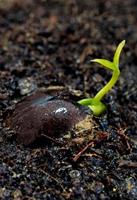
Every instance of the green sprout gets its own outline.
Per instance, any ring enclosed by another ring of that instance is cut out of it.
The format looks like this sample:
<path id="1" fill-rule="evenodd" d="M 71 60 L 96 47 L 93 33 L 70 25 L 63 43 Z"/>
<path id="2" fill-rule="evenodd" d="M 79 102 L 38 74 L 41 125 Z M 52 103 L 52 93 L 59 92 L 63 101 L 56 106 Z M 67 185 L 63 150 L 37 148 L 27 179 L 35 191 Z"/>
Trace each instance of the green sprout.
<path id="1" fill-rule="evenodd" d="M 79 104 L 87 106 L 91 109 L 94 115 L 98 116 L 103 113 L 106 109 L 106 106 L 101 101 L 102 99 L 115 84 L 117 81 L 120 74 L 119 65 L 119 60 L 121 52 L 125 44 L 125 40 L 123 40 L 118 46 L 115 52 L 113 59 L 113 61 L 111 61 L 104 59 L 94 59 L 90 61 L 101 64 L 104 67 L 110 70 L 112 70 L 112 76 L 109 82 L 96 94 L 94 98 L 86 98 L 79 101 L 78 102 Z"/>

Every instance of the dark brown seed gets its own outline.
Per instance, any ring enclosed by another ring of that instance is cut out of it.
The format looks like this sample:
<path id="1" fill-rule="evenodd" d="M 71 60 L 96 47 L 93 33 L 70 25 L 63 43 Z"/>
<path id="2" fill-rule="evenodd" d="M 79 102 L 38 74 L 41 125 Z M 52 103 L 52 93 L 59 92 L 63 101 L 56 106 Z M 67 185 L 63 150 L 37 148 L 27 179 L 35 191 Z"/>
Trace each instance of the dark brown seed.
<path id="1" fill-rule="evenodd" d="M 52 137 L 56 136 L 61 133 L 65 132 L 69 130 L 78 122 L 84 117 L 84 115 L 77 106 L 76 106 L 70 102 L 63 100 L 59 99 L 56 97 L 39 93 L 30 96 L 20 103 L 18 103 L 11 117 L 9 118 L 8 123 L 9 126 L 16 131 L 17 137 L 18 142 L 23 144 L 28 145 L 35 141 L 36 139 L 41 137 L 42 135 L 46 135 Z"/>

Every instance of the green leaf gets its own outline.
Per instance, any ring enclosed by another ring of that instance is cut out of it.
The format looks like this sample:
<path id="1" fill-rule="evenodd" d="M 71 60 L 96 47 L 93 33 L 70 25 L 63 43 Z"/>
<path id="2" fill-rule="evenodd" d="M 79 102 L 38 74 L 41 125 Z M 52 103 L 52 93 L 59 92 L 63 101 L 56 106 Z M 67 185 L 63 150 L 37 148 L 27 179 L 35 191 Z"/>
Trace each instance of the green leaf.
<path id="1" fill-rule="evenodd" d="M 114 55 L 113 60 L 114 65 L 115 63 L 115 67 L 119 67 L 119 58 L 122 50 L 125 44 L 125 40 L 124 40 L 121 42 L 120 43 L 117 48 Z"/>
<path id="2" fill-rule="evenodd" d="M 91 104 L 92 100 L 92 98 L 87 98 L 83 99 L 77 102 L 82 105 L 87 105 L 87 106 Z"/>
<path id="3" fill-rule="evenodd" d="M 114 63 L 108 60 L 104 59 L 95 59 L 91 60 L 91 62 L 95 62 L 100 64 L 104 66 L 105 68 L 113 70 L 115 69 Z"/>

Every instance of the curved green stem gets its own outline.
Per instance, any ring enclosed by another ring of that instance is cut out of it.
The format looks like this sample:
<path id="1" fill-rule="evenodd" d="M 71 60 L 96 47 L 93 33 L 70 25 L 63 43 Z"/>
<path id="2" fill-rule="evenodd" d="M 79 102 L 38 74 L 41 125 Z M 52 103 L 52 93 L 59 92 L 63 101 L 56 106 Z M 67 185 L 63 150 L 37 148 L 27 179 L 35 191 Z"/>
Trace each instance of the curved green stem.
<path id="1" fill-rule="evenodd" d="M 93 59 L 92 62 L 95 62 L 100 64 L 104 67 L 108 69 L 112 70 L 113 73 L 111 78 L 109 82 L 94 96 L 96 97 L 90 98 L 86 98 L 79 101 L 78 102 L 79 104 L 87 106 L 92 110 L 94 114 L 98 116 L 106 110 L 106 106 L 101 101 L 102 99 L 115 84 L 117 81 L 120 74 L 119 65 L 119 59 L 121 51 L 125 44 L 125 40 L 123 40 L 118 46 L 115 53 L 113 58 L 113 62 L 109 61 L 105 59 Z"/>
<path id="2" fill-rule="evenodd" d="M 94 99 L 98 100 L 99 101 L 103 98 L 106 93 L 112 88 L 117 81 L 120 73 L 119 69 L 118 69 L 114 71 L 113 70 L 113 74 L 112 77 L 108 83 L 95 95 Z"/>

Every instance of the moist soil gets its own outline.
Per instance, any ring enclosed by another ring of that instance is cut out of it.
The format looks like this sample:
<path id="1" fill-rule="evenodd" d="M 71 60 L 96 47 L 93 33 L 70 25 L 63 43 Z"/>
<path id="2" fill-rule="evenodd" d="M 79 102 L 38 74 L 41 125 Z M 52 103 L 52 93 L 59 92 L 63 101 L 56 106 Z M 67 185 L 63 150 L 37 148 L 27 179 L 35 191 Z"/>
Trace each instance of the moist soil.
<path id="1" fill-rule="evenodd" d="M 13 199 L 16 200 L 38 199 L 55 200 L 73 199 L 82 200 L 111 200 L 109 199 L 133 200 L 137 199 L 137 77 L 137 31 L 136 27 L 137 23 L 137 5 L 136 0 L 119 0 L 115 1 L 109 0 L 91 1 L 73 0 L 67 1 L 63 0 L 39 1 L 28 0 L 19 2 L 15 0 L 9 1 L 0 1 L 0 199 L 5 200 Z M 126 45 L 123 50 L 120 60 L 120 68 L 121 72 L 120 77 L 116 85 L 105 97 L 103 101 L 107 106 L 107 111 L 98 118 L 90 114 L 90 120 L 92 120 L 92 128 L 87 122 L 81 130 L 77 130 L 65 131 L 60 135 L 40 141 L 36 140 L 34 145 L 26 146 L 21 144 L 16 141 L 16 132 L 10 128 L 5 126 L 5 120 L 7 116 L 12 117 L 12 113 L 18 102 L 24 101 L 27 96 L 38 91 L 42 92 L 47 95 L 50 93 L 60 94 L 68 101 L 75 102 L 85 97 L 93 97 L 107 82 L 111 76 L 111 72 L 95 64 L 91 64 L 90 60 L 96 58 L 101 58 L 112 59 L 116 47 L 124 38 L 126 41 Z"/>

